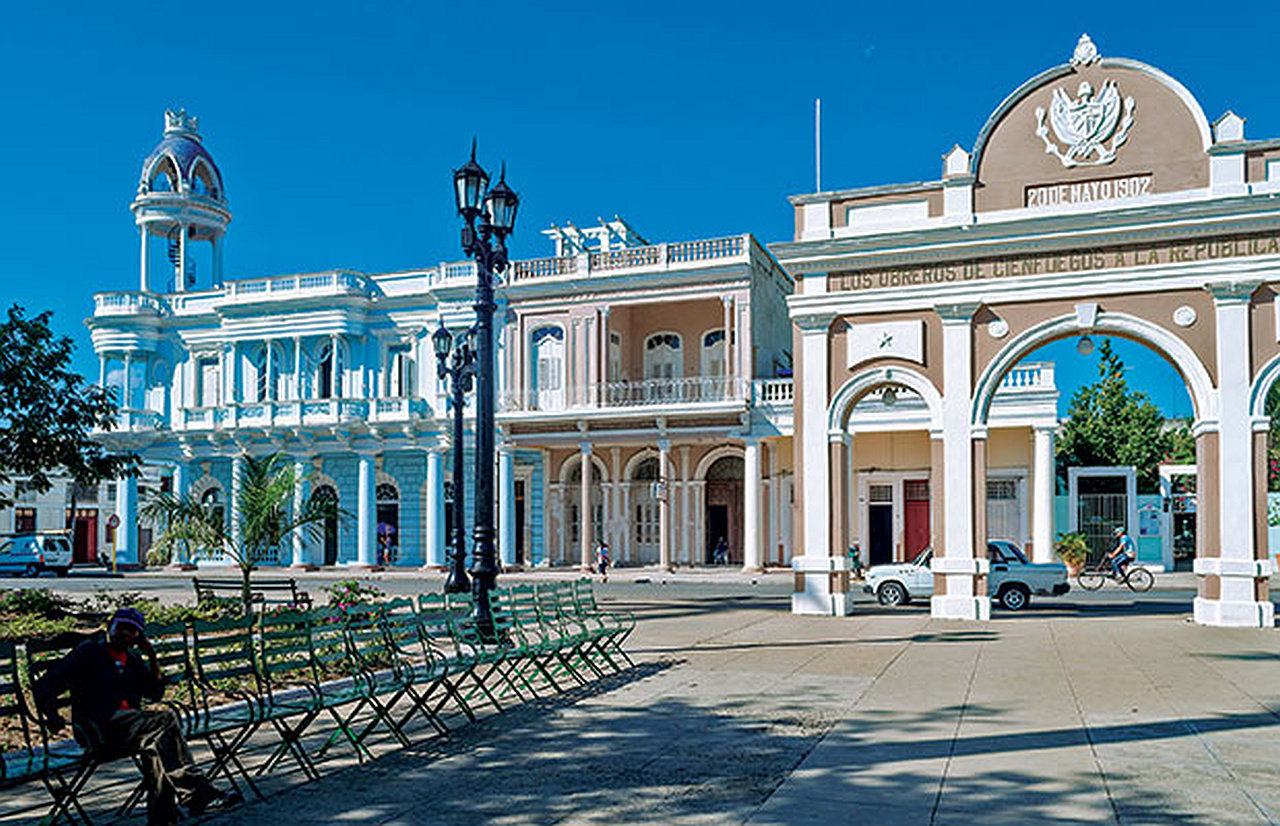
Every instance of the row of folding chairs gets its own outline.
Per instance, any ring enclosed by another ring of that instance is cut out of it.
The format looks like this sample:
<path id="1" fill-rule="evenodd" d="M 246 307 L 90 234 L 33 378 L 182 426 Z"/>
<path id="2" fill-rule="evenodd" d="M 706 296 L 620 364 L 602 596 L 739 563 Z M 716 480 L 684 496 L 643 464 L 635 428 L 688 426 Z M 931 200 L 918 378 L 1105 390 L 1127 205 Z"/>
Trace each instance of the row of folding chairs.
<path id="1" fill-rule="evenodd" d="M 161 667 L 171 681 L 163 702 L 175 715 L 188 739 L 209 745 L 208 775 L 227 779 L 236 789 L 261 796 L 256 779 L 289 760 L 311 780 L 320 777 L 316 764 L 334 746 L 349 748 L 360 762 L 371 757 L 370 737 L 381 730 L 406 747 L 415 723 L 425 723 L 431 733 L 446 734 L 457 720 L 475 721 L 477 713 L 584 685 L 634 664 L 622 647 L 635 626 L 634 616 L 598 607 L 589 580 L 513 586 L 490 593 L 492 629 L 475 627 L 471 595 L 429 594 L 352 607 L 264 612 L 258 615 L 151 626 L 147 632 Z M 22 647 L 0 640 L 0 716 L 17 720 L 26 747 L 4 754 L 0 766 L 0 790 L 39 781 L 54 801 L 44 821 L 90 821 L 78 798 L 96 769 L 113 757 L 56 738 L 39 724 L 23 684 L 36 679 L 83 638 L 28 642 Z M 248 760 L 249 743 L 261 732 L 271 732 L 266 759 Z M 123 814 L 141 802 L 144 791 L 139 783 L 119 807 Z M 69 693 L 58 700 L 64 711 L 69 705 Z"/>

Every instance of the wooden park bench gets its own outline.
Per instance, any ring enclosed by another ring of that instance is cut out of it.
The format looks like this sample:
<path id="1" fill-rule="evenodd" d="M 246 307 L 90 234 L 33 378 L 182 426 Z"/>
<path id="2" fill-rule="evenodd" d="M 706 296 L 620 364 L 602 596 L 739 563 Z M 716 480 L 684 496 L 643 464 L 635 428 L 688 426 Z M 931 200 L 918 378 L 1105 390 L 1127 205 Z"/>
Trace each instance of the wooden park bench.
<path id="1" fill-rule="evenodd" d="M 288 605 L 303 609 L 311 608 L 311 598 L 306 592 L 299 589 L 295 580 L 291 578 L 253 578 L 250 587 L 250 598 L 256 605 Z M 197 577 L 192 578 L 197 603 L 208 599 L 240 599 L 243 594 L 243 583 L 240 579 L 204 577 Z"/>

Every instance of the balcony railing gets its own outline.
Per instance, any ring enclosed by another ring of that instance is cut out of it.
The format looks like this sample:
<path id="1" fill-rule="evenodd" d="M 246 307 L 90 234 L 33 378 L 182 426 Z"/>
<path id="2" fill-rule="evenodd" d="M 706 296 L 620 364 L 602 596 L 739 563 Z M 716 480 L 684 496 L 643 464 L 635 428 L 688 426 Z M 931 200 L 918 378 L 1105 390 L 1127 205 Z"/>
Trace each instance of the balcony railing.
<path id="1" fill-rule="evenodd" d="M 755 404 L 766 406 L 789 406 L 793 404 L 794 398 L 794 384 L 792 378 L 782 379 L 759 379 L 754 381 L 753 390 L 753 400 Z"/>
<path id="2" fill-rule="evenodd" d="M 429 418 L 434 414 L 427 400 L 416 398 L 388 397 L 372 399 L 343 399 L 291 400 L 234 403 L 213 407 L 184 408 L 181 412 L 180 427 L 184 429 L 226 429 L 238 427 L 262 427 L 320 425 L 348 421 L 362 420 L 375 423 L 404 422 L 419 418 Z"/>
<path id="3" fill-rule="evenodd" d="M 565 256 L 513 262 L 507 274 L 511 282 L 571 275 L 586 276 L 596 271 L 686 269 L 707 263 L 745 257 L 749 252 L 749 236 L 738 235 L 720 238 L 609 250 L 577 256 Z"/>
<path id="4" fill-rule="evenodd" d="M 94 297 L 96 316 L 127 315 L 166 315 L 169 307 L 162 298 L 154 294 L 132 291 L 98 293 Z"/>
<path id="5" fill-rule="evenodd" d="M 611 409 L 689 404 L 714 404 L 747 400 L 751 385 L 749 380 L 718 377 L 692 377 L 675 379 L 659 379 L 597 383 L 585 386 L 570 387 L 562 391 L 508 391 L 500 397 L 500 409 L 505 412 L 531 411 L 554 412 L 564 410 L 590 408 L 606 408 Z"/>
<path id="6" fill-rule="evenodd" d="M 1010 369 L 1001 382 L 997 392 L 1001 393 L 1018 392 L 1035 392 L 1056 390 L 1055 377 L 1055 362 L 1026 362 L 1017 365 Z"/>

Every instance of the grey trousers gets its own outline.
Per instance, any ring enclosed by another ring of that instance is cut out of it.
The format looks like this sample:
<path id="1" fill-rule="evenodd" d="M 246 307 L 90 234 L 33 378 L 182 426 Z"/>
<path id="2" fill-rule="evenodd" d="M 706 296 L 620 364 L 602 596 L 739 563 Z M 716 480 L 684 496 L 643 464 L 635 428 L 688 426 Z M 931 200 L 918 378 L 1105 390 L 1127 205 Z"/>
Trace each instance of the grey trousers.
<path id="1" fill-rule="evenodd" d="M 148 824 L 170 824 L 178 822 L 178 805 L 188 806 L 198 793 L 210 787 L 209 780 L 195 764 L 176 717 L 170 710 L 116 711 L 108 721 L 103 732 L 105 744 L 111 752 L 123 755 L 135 754 L 139 757 L 148 793 Z"/>

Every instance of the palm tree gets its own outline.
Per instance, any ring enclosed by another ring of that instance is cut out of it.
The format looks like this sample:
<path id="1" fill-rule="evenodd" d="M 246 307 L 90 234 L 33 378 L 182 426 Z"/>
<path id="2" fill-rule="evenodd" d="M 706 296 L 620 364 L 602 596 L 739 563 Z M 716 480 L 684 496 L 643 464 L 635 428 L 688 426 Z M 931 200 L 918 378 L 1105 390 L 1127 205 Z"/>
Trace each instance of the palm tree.
<path id="1" fill-rule="evenodd" d="M 295 514 L 292 506 L 296 489 L 303 480 L 283 454 L 275 453 L 262 457 L 245 456 L 237 498 L 238 532 L 231 530 L 230 520 L 224 519 L 220 508 L 212 503 L 205 503 L 190 495 L 160 494 L 141 509 L 141 519 L 164 529 L 156 544 L 162 549 L 171 549 L 180 543 L 210 550 L 221 549 L 240 569 L 243 585 L 242 594 L 246 610 L 251 610 L 251 575 L 253 570 L 296 531 L 302 531 L 315 542 L 321 537 L 325 519 L 338 516 L 336 505 L 323 499 L 308 499 Z"/>

